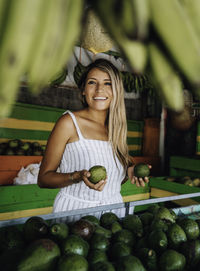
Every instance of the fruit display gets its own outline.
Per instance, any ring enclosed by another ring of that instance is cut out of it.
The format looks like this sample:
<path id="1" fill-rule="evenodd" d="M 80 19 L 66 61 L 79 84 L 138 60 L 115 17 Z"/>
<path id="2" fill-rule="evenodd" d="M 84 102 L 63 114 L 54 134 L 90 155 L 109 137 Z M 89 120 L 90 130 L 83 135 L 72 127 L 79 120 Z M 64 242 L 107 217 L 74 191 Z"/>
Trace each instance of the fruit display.
<path id="1" fill-rule="evenodd" d="M 200 264 L 200 219 L 195 220 L 187 216 L 178 216 L 173 209 L 171 209 L 157 203 L 152 203 L 146 210 L 141 213 L 126 215 L 120 219 L 112 212 L 105 212 L 98 218 L 93 215 L 83 215 L 80 219 L 70 223 L 57 221 L 45 220 L 41 217 L 35 216 L 30 217 L 22 224 L 0 228 L 0 263 L 4 270 L 31 271 L 41 270 L 46 271 L 62 270 L 75 271 L 142 271 L 156 271 L 199 270 Z"/>
<path id="2" fill-rule="evenodd" d="M 131 0 L 123 1 L 113 0 L 103 1 L 63 0 L 7 1 L 3 0 L 0 5 L 1 19 L 0 23 L 1 35 L 0 58 L 0 117 L 5 117 L 9 115 L 13 103 L 16 99 L 22 77 L 26 77 L 31 92 L 37 94 L 45 87 L 49 86 L 55 77 L 69 61 L 71 55 L 76 44 L 81 44 L 81 34 L 89 28 L 89 43 L 86 47 L 94 52 L 91 38 L 94 37 L 95 28 L 83 22 L 88 22 L 86 8 L 92 8 L 97 19 L 103 27 L 107 36 L 112 40 L 114 46 L 128 63 L 134 74 L 142 75 L 148 72 L 161 99 L 168 108 L 174 111 L 181 112 L 184 106 L 183 99 L 183 88 L 190 90 L 197 100 L 200 98 L 200 65 L 199 50 L 200 46 L 199 33 L 199 27 L 200 9 L 198 0 L 170 0 L 166 1 L 154 0 Z M 100 47 L 99 51 L 104 50 Z"/>
<path id="3" fill-rule="evenodd" d="M 198 177 L 182 176 L 184 177 L 166 177 L 164 178 L 166 181 L 179 183 L 182 184 L 194 187 L 200 187 L 200 178 Z"/>
<path id="4" fill-rule="evenodd" d="M 19 139 L 12 139 L 5 142 L 0 143 L 0 155 L 30 155 L 42 156 L 44 153 L 46 146 L 47 145 L 42 145 L 38 142 L 34 141 L 35 142 L 31 142 L 27 141 L 25 142 Z"/>
<path id="5" fill-rule="evenodd" d="M 90 182 L 95 183 L 93 184 L 97 183 L 102 180 L 105 180 L 107 175 L 106 170 L 106 168 L 100 165 L 96 165 L 92 167 L 89 170 L 90 174 L 91 174 L 89 178 Z"/>
<path id="6" fill-rule="evenodd" d="M 134 175 L 139 178 L 148 177 L 150 174 L 150 169 L 148 165 L 144 163 L 139 163 L 135 165 L 134 168 Z"/>

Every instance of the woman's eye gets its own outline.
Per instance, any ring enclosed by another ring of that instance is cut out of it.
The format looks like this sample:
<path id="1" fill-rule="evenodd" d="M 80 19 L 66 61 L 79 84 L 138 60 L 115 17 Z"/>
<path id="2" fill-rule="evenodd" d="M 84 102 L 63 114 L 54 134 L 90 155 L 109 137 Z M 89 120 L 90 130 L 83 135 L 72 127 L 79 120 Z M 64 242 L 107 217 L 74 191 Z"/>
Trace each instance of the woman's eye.
<path id="1" fill-rule="evenodd" d="M 95 81 L 88 81 L 88 84 L 95 84 Z"/>
<path id="2" fill-rule="evenodd" d="M 107 85 L 111 86 L 111 82 L 106 82 L 105 85 Z"/>

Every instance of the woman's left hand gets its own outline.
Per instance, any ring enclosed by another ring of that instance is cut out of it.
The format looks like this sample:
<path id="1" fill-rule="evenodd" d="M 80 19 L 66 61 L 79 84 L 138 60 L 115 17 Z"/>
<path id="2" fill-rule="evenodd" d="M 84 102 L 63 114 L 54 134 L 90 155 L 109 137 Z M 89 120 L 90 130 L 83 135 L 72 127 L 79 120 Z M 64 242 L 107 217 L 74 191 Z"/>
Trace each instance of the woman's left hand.
<path id="1" fill-rule="evenodd" d="M 134 169 L 135 165 L 132 166 L 127 169 L 128 175 L 129 178 L 132 184 L 137 184 L 135 185 L 139 187 L 142 186 L 144 187 L 146 185 L 144 184 L 149 182 L 149 178 L 147 177 L 141 178 L 137 178 L 139 177 L 134 176 Z M 151 170 L 152 166 L 150 165 L 148 165 Z"/>

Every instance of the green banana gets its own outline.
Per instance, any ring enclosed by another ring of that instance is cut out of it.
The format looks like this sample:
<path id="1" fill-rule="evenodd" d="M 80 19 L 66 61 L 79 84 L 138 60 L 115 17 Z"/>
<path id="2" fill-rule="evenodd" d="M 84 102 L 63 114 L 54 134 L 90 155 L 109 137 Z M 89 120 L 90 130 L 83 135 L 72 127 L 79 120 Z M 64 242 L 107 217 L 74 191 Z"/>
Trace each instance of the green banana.
<path id="1" fill-rule="evenodd" d="M 169 0 L 165 1 L 155 0 L 149 0 L 151 13 L 151 18 L 153 25 L 172 57 L 174 61 L 184 75 L 191 84 L 199 86 L 200 84 L 200 43 L 198 38 L 194 30 L 190 20 L 186 13 L 183 7 L 178 0 Z"/>
<path id="2" fill-rule="evenodd" d="M 179 112 L 183 110 L 184 106 L 184 97 L 183 92 L 182 83 L 178 75 L 172 66 L 168 61 L 167 57 L 163 54 L 157 45 L 151 42 L 149 46 L 150 66 L 152 77 L 155 79 L 156 89 L 158 93 L 165 103 L 167 107 L 173 111 Z"/>
<path id="3" fill-rule="evenodd" d="M 83 14 L 83 8 L 84 0 L 68 0 L 69 2 L 66 14 L 65 33 L 63 33 L 63 37 L 64 37 L 62 44 L 60 48 L 59 53 L 56 60 L 54 65 L 50 67 L 52 68 L 50 75 L 51 79 L 61 68 L 65 67 L 71 55 L 72 55 L 75 44 L 77 42 L 81 32 L 81 22 Z"/>
<path id="4" fill-rule="evenodd" d="M 59 48 L 60 43 L 61 45 L 62 35 L 64 33 L 60 33 L 60 27 L 62 30 L 64 19 L 65 12 L 65 8 L 64 4 L 67 2 L 64 0 L 58 0 L 56 1 L 52 0 L 48 0 L 47 6 L 45 11 L 43 25 L 41 25 L 41 31 L 37 33 L 39 34 L 33 45 L 33 49 L 32 54 L 30 60 L 31 60 L 30 64 L 28 68 L 28 78 L 30 87 L 32 92 L 35 93 L 39 92 L 42 88 L 48 84 L 48 80 L 50 80 L 47 75 L 48 70 L 49 66 L 53 65 L 53 61 L 55 53 Z"/>
<path id="5" fill-rule="evenodd" d="M 4 117 L 9 115 L 12 107 L 12 103 L 15 101 L 19 87 L 21 77 L 25 72 L 28 56 L 30 52 L 32 42 L 35 37 L 35 33 L 36 33 L 40 26 L 40 19 L 42 15 L 42 1 L 40 0 L 29 1 L 25 0 L 12 0 L 5 4 L 9 6 L 7 6 L 6 15 L 6 20 L 4 20 L 4 28 L 1 34 L 0 55 L 0 117 Z"/>
<path id="6" fill-rule="evenodd" d="M 149 1 L 147 0 L 132 0 L 134 9 L 134 13 L 136 24 L 136 33 L 137 39 L 141 40 L 145 40 L 148 36 L 149 32 L 150 11 L 149 6 Z"/>
<path id="7" fill-rule="evenodd" d="M 116 15 L 118 18 L 118 24 L 122 29 L 126 36 L 132 39 L 133 38 L 134 38 L 136 30 L 136 24 L 135 19 L 133 15 L 134 13 L 133 4 L 133 0 L 128 0 L 124 1 L 118 0 L 118 4 L 117 2 L 116 5 L 118 8 L 116 10 Z"/>
<path id="8" fill-rule="evenodd" d="M 185 10 L 190 18 L 192 25 L 193 23 L 194 28 L 197 33 L 198 37 L 200 36 L 200 1 L 198 0 L 180 0 L 181 3 L 185 9 Z"/>
<path id="9" fill-rule="evenodd" d="M 102 23 L 107 30 L 111 37 L 116 43 L 116 44 L 120 49 L 125 58 L 127 59 L 130 65 L 135 73 L 142 73 L 144 70 L 146 66 L 147 58 L 147 50 L 146 45 L 141 42 L 137 40 L 133 40 L 128 38 L 123 30 L 123 26 L 118 25 L 118 19 L 119 15 L 118 14 L 116 15 L 114 11 L 116 10 L 118 2 L 117 0 L 107 0 L 106 2 L 101 0 L 95 0 L 97 1 L 92 1 L 92 5 L 93 5 Z"/>

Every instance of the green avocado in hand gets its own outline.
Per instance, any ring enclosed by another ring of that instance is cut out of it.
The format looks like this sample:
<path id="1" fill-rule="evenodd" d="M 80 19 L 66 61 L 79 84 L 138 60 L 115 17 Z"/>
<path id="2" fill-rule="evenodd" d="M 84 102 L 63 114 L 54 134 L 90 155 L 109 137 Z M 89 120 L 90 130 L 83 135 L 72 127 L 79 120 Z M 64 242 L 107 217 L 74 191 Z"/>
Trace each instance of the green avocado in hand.
<path id="1" fill-rule="evenodd" d="M 148 165 L 144 163 L 139 163 L 135 165 L 134 170 L 134 176 L 138 177 L 139 178 L 148 177 L 150 174 L 150 170 Z"/>
<path id="2" fill-rule="evenodd" d="M 107 173 L 105 167 L 104 167 L 100 165 L 98 165 L 91 167 L 89 170 L 89 171 L 91 175 L 88 179 L 89 179 L 89 181 L 95 184 L 102 180 L 105 180 L 107 175 Z"/>

